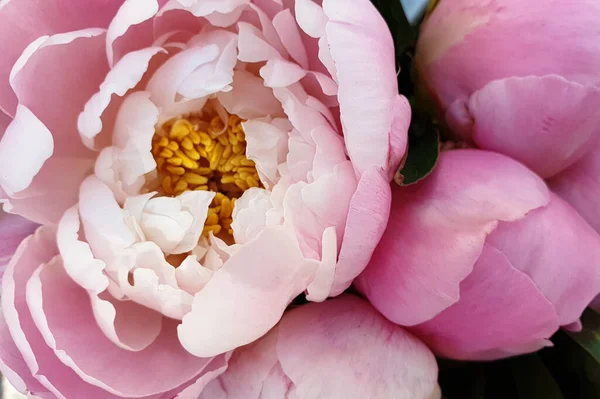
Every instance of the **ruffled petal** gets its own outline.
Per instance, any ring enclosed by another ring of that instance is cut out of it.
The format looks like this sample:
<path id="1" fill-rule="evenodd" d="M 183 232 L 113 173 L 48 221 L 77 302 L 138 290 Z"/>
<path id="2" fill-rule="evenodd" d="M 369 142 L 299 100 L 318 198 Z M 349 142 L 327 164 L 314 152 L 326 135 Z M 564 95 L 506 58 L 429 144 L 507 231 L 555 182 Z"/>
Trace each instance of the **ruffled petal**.
<path id="1" fill-rule="evenodd" d="M 598 198 L 600 198 L 600 149 L 596 149 L 588 154 L 582 159 L 564 171 L 549 180 L 548 183 L 552 190 L 558 194 L 577 210 L 596 231 L 600 233 L 600 208 L 598 205 Z"/>
<path id="2" fill-rule="evenodd" d="M 309 65 L 308 60 L 308 56 L 301 37 L 298 25 L 290 9 L 284 9 L 277 14 L 273 19 L 272 23 L 283 45 L 293 60 L 297 62 L 303 69 L 308 69 Z"/>
<path id="3" fill-rule="evenodd" d="M 591 85 L 587 86 L 568 81 L 558 76 L 550 75 L 542 77 L 509 78 L 490 82 L 471 96 L 466 106 L 471 122 L 471 127 L 465 127 L 468 136 L 481 148 L 506 154 L 524 163 L 543 177 L 553 176 L 579 159 L 589 150 L 591 144 L 599 142 L 600 128 L 600 116 L 597 111 L 600 106 L 600 88 Z M 446 116 L 452 124 L 455 110 L 451 107 Z"/>
<path id="4" fill-rule="evenodd" d="M 17 104 L 17 99 L 9 85 L 9 74 L 13 66 L 25 48 L 32 42 L 42 36 L 73 31 L 90 27 L 106 28 L 124 0 L 107 0 L 103 1 L 91 0 L 83 0 L 75 2 L 64 0 L 43 3 L 33 0 L 21 0 L 19 1 L 5 1 L 0 8 L 0 52 L 2 56 L 0 60 L 0 109 L 4 109 L 9 115 L 14 116 Z"/>
<path id="5" fill-rule="evenodd" d="M 8 214 L 0 210 L 0 280 L 5 267 L 10 260 L 15 251 L 23 239 L 33 233 L 39 225 L 20 216 Z"/>
<path id="6" fill-rule="evenodd" d="M 501 252 L 486 244 L 470 275 L 460 283 L 460 300 L 440 313 L 432 319 L 410 330 L 420 338 L 439 355 L 456 359 L 469 360 L 490 360 L 535 351 L 550 345 L 549 339 L 559 326 L 559 321 L 553 306 L 543 295 L 527 275 L 513 267 L 508 260 Z M 511 295 L 506 295 L 509 286 Z"/>
<path id="7" fill-rule="evenodd" d="M 370 259 L 385 230 L 390 212 L 391 194 L 390 186 L 385 176 L 375 167 L 364 172 L 358 183 L 357 189 L 351 199 L 344 233 L 330 295 L 337 296 L 347 289 L 355 278 L 364 270 Z"/>
<path id="8" fill-rule="evenodd" d="M 510 223 L 501 223 L 488 238 L 486 242 L 492 245 L 503 253 L 514 267 L 526 274 L 533 280 L 538 288 L 555 307 L 561 326 L 577 322 L 584 309 L 600 291 L 600 236 L 564 201 L 552 194 L 548 205 L 530 212 L 524 219 Z"/>
<path id="9" fill-rule="evenodd" d="M 290 301 L 306 288 L 316 268 L 312 262 L 305 260 L 294 239 L 280 229 L 266 228 L 252 241 L 245 244 L 216 272 L 206 286 L 195 296 L 191 312 L 184 316 L 182 323 L 178 328 L 179 336 L 183 346 L 190 352 L 199 356 L 212 356 L 252 342 L 264 334 L 277 323 Z M 239 312 L 240 304 L 244 304 L 244 312 Z M 201 327 L 211 325 L 210 329 Z"/>
<path id="10" fill-rule="evenodd" d="M 323 0 L 323 8 L 329 19 L 326 28 L 329 48 L 337 70 L 337 81 L 339 85 L 338 97 L 345 140 L 349 155 L 357 171 L 361 174 L 372 166 L 387 168 L 390 149 L 389 136 L 393 120 L 398 90 L 396 80 L 394 48 L 390 32 L 385 22 L 370 1 L 364 0 L 349 2 L 342 0 Z"/>
<path id="11" fill-rule="evenodd" d="M 425 345 L 399 327 L 386 320 L 364 301 L 352 296 L 344 296 L 321 304 L 304 305 L 286 315 L 279 326 L 276 350 L 283 372 L 293 383 L 290 397 L 307 399 L 328 398 L 365 398 L 382 399 L 391 397 L 405 399 L 429 399 L 437 385 L 437 367 L 435 359 Z M 358 374 L 361 383 L 355 383 Z"/>
<path id="12" fill-rule="evenodd" d="M 366 270 L 359 278 L 357 286 L 387 318 L 401 325 L 415 325 L 428 320 L 459 299 L 459 283 L 469 275 L 483 247 L 486 237 L 496 226 L 499 221 L 513 221 L 521 218 L 530 211 L 546 205 L 549 199 L 548 189 L 540 178 L 517 162 L 498 154 L 476 150 L 456 150 L 442 153 L 436 168 L 428 178 L 412 186 L 392 188 L 392 209 L 387 229 Z"/>
<path id="13" fill-rule="evenodd" d="M 262 79 L 249 72 L 242 70 L 235 71 L 232 85 L 233 89 L 228 92 L 221 92 L 217 94 L 217 98 L 230 114 L 235 114 L 244 119 L 251 119 L 269 116 L 274 117 L 283 116 L 281 105 L 278 100 L 274 97 L 272 89 L 265 87 Z"/>
<path id="14" fill-rule="evenodd" d="M 184 350 L 179 344 L 176 335 L 176 321 L 164 319 L 161 333 L 151 345 L 142 351 L 134 352 L 124 350 L 119 348 L 106 338 L 96 324 L 88 297 L 86 292 L 69 278 L 60 264 L 52 264 L 38 269 L 30 281 L 27 288 L 28 304 L 35 321 L 45 340 L 60 360 L 74 370 L 83 380 L 92 385 L 100 387 L 116 395 L 139 397 L 161 393 L 175 388 L 194 378 L 209 364 L 211 359 L 204 359 L 193 356 Z M 119 367 L 114 367 L 114 359 L 119 359 Z M 73 323 L 73 316 L 77 316 L 77 323 Z M 147 378 L 159 374 L 161 378 Z"/>

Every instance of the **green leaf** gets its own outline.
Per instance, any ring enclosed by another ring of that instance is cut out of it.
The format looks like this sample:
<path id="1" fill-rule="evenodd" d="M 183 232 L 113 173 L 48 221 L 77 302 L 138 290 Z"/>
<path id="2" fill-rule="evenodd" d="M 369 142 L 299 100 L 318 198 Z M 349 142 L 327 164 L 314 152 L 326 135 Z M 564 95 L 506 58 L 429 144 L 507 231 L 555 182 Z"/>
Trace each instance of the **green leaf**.
<path id="1" fill-rule="evenodd" d="M 567 332 L 568 335 L 592 356 L 599 365 L 600 368 L 600 315 L 591 309 L 587 308 L 584 312 L 581 318 L 583 326 L 582 330 L 579 332 Z"/>
<path id="2" fill-rule="evenodd" d="M 401 186 L 406 186 L 416 183 L 429 175 L 433 170 L 437 163 L 439 157 L 440 139 L 439 130 L 436 125 L 428 115 L 419 116 L 414 114 L 408 133 L 408 148 L 406 158 L 394 178 L 396 183 Z"/>

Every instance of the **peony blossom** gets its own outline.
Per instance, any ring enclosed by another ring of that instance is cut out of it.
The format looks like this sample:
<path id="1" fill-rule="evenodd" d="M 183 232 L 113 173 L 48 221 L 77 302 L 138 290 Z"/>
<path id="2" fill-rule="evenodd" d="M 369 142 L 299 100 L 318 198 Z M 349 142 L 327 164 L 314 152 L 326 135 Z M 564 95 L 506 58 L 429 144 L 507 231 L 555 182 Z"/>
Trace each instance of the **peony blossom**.
<path id="1" fill-rule="evenodd" d="M 600 32 L 597 27 L 600 19 L 600 3 L 595 0 L 568 1 L 558 0 L 441 0 L 432 14 L 422 26 L 416 54 L 416 69 L 425 89 L 433 98 L 445 121 L 457 137 L 471 142 L 481 148 L 506 154 L 520 161 L 544 178 L 553 176 L 578 161 L 596 145 L 600 145 L 600 77 Z"/>
<path id="2" fill-rule="evenodd" d="M 52 1 L 15 0 L 0 2 L 0 126 L 4 130 L 0 146 L 0 196 L 6 210 L 45 225 L 22 243 L 3 276 L 2 370 L 18 388 L 42 396 L 101 398 L 118 397 L 164 398 L 198 389 L 224 370 L 231 350 L 259 339 L 278 322 L 289 303 L 301 293 L 314 302 L 342 293 L 366 265 L 386 226 L 391 199 L 389 182 L 405 150 L 410 111 L 407 100 L 397 94 L 393 42 L 384 21 L 368 0 L 283 0 L 202 0 Z"/>
<path id="3" fill-rule="evenodd" d="M 395 188 L 389 225 L 368 267 L 357 280 L 357 288 L 391 321 L 407 327 L 439 355 L 456 359 L 487 360 L 535 351 L 550 344 L 548 339 L 561 326 L 575 330 L 580 329 L 579 318 L 585 308 L 600 291 L 600 237 L 573 208 L 549 190 L 543 180 L 518 162 L 497 153 L 469 149 L 443 152 L 436 169 L 428 178 L 412 186 Z"/>
<path id="4" fill-rule="evenodd" d="M 321 399 L 325 398 L 370 399 L 437 399 L 441 397 L 437 381 L 437 367 L 435 359 L 429 349 L 409 333 L 385 319 L 364 301 L 350 295 L 346 295 L 323 303 L 306 305 L 286 313 L 280 323 L 267 335 L 254 343 L 234 352 L 227 370 L 207 386 L 198 399 Z"/>

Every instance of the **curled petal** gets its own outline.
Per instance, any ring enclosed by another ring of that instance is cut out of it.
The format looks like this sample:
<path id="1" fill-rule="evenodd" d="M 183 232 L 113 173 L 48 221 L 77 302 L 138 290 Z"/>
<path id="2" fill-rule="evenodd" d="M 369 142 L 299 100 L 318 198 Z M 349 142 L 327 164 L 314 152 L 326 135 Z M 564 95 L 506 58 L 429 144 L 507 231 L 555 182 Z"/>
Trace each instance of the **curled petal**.
<path id="1" fill-rule="evenodd" d="M 513 267 L 508 260 L 500 251 L 486 244 L 470 275 L 460 283 L 460 301 L 447 308 L 432 319 L 411 329 L 419 337 L 438 354 L 447 357 L 466 360 L 489 360 L 536 351 L 552 344 L 547 340 L 559 328 L 559 321 L 553 306 L 536 287 L 533 281 L 524 273 Z M 506 294 L 507 287 L 510 287 L 510 295 Z"/>
<path id="2" fill-rule="evenodd" d="M 486 237 L 496 226 L 499 221 L 513 221 L 521 218 L 530 211 L 546 205 L 549 199 L 548 189 L 540 178 L 517 162 L 498 154 L 475 150 L 456 150 L 442 153 L 437 167 L 428 178 L 413 186 L 393 188 L 391 216 L 387 229 L 366 270 L 358 279 L 358 287 L 382 313 L 391 320 L 402 325 L 414 325 L 428 320 L 459 299 L 459 284 L 471 271 L 483 247 Z"/>

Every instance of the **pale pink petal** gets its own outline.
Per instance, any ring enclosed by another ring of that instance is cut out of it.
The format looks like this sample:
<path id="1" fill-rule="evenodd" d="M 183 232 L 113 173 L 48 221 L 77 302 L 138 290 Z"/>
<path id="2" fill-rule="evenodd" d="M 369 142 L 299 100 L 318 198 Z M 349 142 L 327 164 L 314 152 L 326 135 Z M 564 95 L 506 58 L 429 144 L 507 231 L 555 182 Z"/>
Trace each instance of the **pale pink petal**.
<path id="1" fill-rule="evenodd" d="M 391 192 L 389 184 L 386 178 L 379 169 L 373 168 L 364 173 L 361 177 L 355 192 L 351 199 L 344 233 L 333 283 L 330 295 L 335 296 L 340 294 L 350 286 L 352 282 L 363 270 L 366 266 L 385 229 L 390 212 Z"/>
<path id="2" fill-rule="evenodd" d="M 552 190 L 558 194 L 575 208 L 597 232 L 600 232 L 600 208 L 598 205 L 598 198 L 600 198 L 600 149 L 596 149 L 588 154 L 582 159 L 564 171 L 549 180 L 548 183 Z"/>
<path id="3" fill-rule="evenodd" d="M 165 50 L 159 47 L 152 47 L 126 54 L 109 72 L 100 87 L 98 92 L 92 96 L 86 104 L 84 109 L 78 117 L 78 130 L 84 140 L 92 141 L 104 129 L 102 117 L 111 102 L 113 94 L 122 97 L 130 90 L 134 88 L 141 80 L 143 76 L 148 69 L 151 59 L 158 53 L 166 53 Z"/>
<path id="4" fill-rule="evenodd" d="M 232 217 L 234 222 L 231 224 L 234 234 L 235 242 L 242 245 L 254 239 L 267 225 L 267 214 L 274 206 L 271 200 L 271 193 L 266 190 L 258 188 L 250 188 L 236 201 Z"/>
<path id="5" fill-rule="evenodd" d="M 211 269 L 200 264 L 197 259 L 196 255 L 190 255 L 180 264 L 175 271 L 175 276 L 179 287 L 192 295 L 201 290 L 212 277 L 213 273 Z"/>
<path id="6" fill-rule="evenodd" d="M 22 191 L 30 186 L 34 178 L 39 172 L 46 160 L 52 156 L 54 149 L 54 141 L 51 133 L 48 129 L 26 106 L 18 105 L 15 118 L 8 127 L 0 143 L 0 184 L 5 192 L 10 195 Z M 25 158 L 23 154 L 29 154 Z"/>
<path id="7" fill-rule="evenodd" d="M 224 373 L 229 368 L 228 364 L 231 353 L 225 354 L 215 358 L 204 368 L 200 377 L 196 379 L 193 383 L 183 389 L 184 390 L 177 389 L 177 395 L 172 399 L 199 399 L 199 395 L 204 392 L 206 387 L 214 380 Z M 175 392 L 170 392 L 172 393 L 165 394 L 164 397 L 170 398 L 170 394 Z"/>
<path id="8" fill-rule="evenodd" d="M 428 399 L 437 387 L 437 365 L 434 357 L 424 344 L 398 326 L 386 320 L 365 301 L 352 296 L 345 296 L 319 304 L 310 304 L 296 309 L 286 315 L 279 326 L 276 350 L 283 371 L 293 383 L 289 397 L 306 399 L 333 398 L 361 399 L 365 398 L 380 399 L 390 398 L 407 399 Z"/>
<path id="9" fill-rule="evenodd" d="M 23 239 L 33 233 L 39 225 L 20 216 L 10 214 L 0 211 L 0 280 L 5 267 L 10 260 L 15 251 Z"/>
<path id="10" fill-rule="evenodd" d="M 280 229 L 266 228 L 252 241 L 245 244 L 218 270 L 214 274 L 210 282 L 195 296 L 192 311 L 183 318 L 182 324 L 178 327 L 179 337 L 184 347 L 193 354 L 201 356 L 210 356 L 225 352 L 256 340 L 276 324 L 291 300 L 304 290 L 315 269 L 315 264 L 304 259 L 301 252 L 293 239 Z M 244 311 L 240 313 L 240 304 L 244 304 Z M 211 325 L 210 329 L 202 327 Z"/>
<path id="11" fill-rule="evenodd" d="M 311 135 L 315 146 L 315 150 L 312 168 L 312 175 L 314 179 L 318 178 L 333 171 L 336 165 L 346 162 L 347 158 L 344 145 L 343 138 L 340 136 L 328 126 L 322 126 L 312 130 Z"/>
<path id="12" fill-rule="evenodd" d="M 158 69 L 150 80 L 147 86 L 147 91 L 151 92 L 151 100 L 159 107 L 168 107 L 177 101 L 176 96 L 181 85 L 190 74 L 199 67 L 214 61 L 219 55 L 219 46 L 215 44 L 210 44 L 206 46 L 199 46 L 191 47 L 175 55 L 166 62 Z"/>
<path id="13" fill-rule="evenodd" d="M 313 129 L 323 126 L 327 126 L 329 123 L 327 117 L 315 105 L 308 100 L 312 97 L 307 95 L 306 91 L 298 84 L 285 88 L 276 88 L 272 90 L 274 94 L 280 102 L 288 118 L 292 124 L 304 138 L 308 143 L 312 140 L 310 135 Z"/>
<path id="14" fill-rule="evenodd" d="M 88 291 L 97 323 L 108 339 L 120 347 L 127 350 L 139 350 L 143 349 L 153 342 L 160 331 L 162 315 L 135 304 L 118 303 L 104 295 L 100 299 L 99 295 L 107 289 L 110 283 L 109 279 L 104 273 L 106 265 L 100 260 L 95 258 L 88 244 L 78 239 L 80 228 L 79 216 L 76 206 L 66 212 L 59 224 L 57 234 L 57 241 L 65 271 L 73 281 Z M 137 321 L 138 316 L 143 322 Z M 132 317 L 132 312 L 137 317 Z"/>
<path id="15" fill-rule="evenodd" d="M 298 82 L 306 75 L 306 71 L 295 63 L 279 59 L 270 59 L 265 66 L 260 69 L 260 75 L 264 80 L 266 86 L 274 88 L 279 87 L 286 87 Z"/>
<path id="16" fill-rule="evenodd" d="M 366 270 L 358 279 L 358 287 L 387 318 L 401 325 L 414 325 L 428 320 L 459 299 L 459 283 L 469 275 L 483 247 L 486 237 L 496 226 L 499 221 L 512 221 L 520 219 L 531 210 L 544 206 L 549 200 L 547 188 L 542 180 L 522 165 L 502 155 L 478 150 L 457 150 L 442 153 L 436 168 L 428 178 L 412 186 L 392 188 L 392 211 L 387 229 Z"/>
<path id="17" fill-rule="evenodd" d="M 164 392 L 175 388 L 195 377 L 210 363 L 210 359 L 204 359 L 193 356 L 187 352 L 179 345 L 176 335 L 176 321 L 164 319 L 161 334 L 150 346 L 139 352 L 126 351 L 117 347 L 105 337 L 96 324 L 86 292 L 69 279 L 60 264 L 57 263 L 39 268 L 28 284 L 27 301 L 37 326 L 42 333 L 46 342 L 62 362 L 70 367 L 85 381 L 117 395 L 140 397 Z M 115 359 L 118 359 L 119 367 L 115 367 Z M 75 316 L 78 323 L 72 323 Z M 148 378 L 153 375 L 161 378 Z"/>
<path id="18" fill-rule="evenodd" d="M 282 57 L 280 53 L 269 43 L 265 39 L 261 31 L 249 23 L 243 22 L 238 22 L 238 36 L 239 34 L 238 48 L 239 52 L 238 57 L 239 60 L 245 62 L 258 62 L 267 61 L 274 58 L 276 59 Z"/>
<path id="19" fill-rule="evenodd" d="M 312 0 L 295 0 L 295 15 L 299 26 L 305 33 L 314 38 L 319 38 L 325 35 L 325 31 L 328 20 L 328 17 L 323 10 L 323 8 Z"/>
<path id="20" fill-rule="evenodd" d="M 584 309 L 600 291 L 600 236 L 565 202 L 553 193 L 548 206 L 530 212 L 524 219 L 510 223 L 501 223 L 488 238 L 486 242 L 492 245 L 503 253 L 514 267 L 526 274 L 533 280 L 538 288 L 554 306 L 561 326 L 577 322 Z"/>
<path id="21" fill-rule="evenodd" d="M 307 53 L 301 38 L 297 23 L 290 9 L 284 9 L 277 14 L 273 19 L 272 23 L 283 45 L 291 57 L 304 69 L 308 69 L 309 66 Z"/>
<path id="22" fill-rule="evenodd" d="M 570 82 L 559 76 L 550 75 L 541 77 L 510 78 L 491 82 L 473 94 L 466 105 L 471 122 L 467 135 L 481 148 L 503 153 L 523 162 L 543 177 L 550 177 L 571 165 L 589 151 L 590 145 L 597 142 L 600 131 L 600 116 L 597 111 L 600 106 L 600 88 L 591 85 L 585 86 L 578 83 Z M 450 120 L 455 116 L 449 111 L 445 117 Z"/>
<path id="23" fill-rule="evenodd" d="M 189 8 L 196 16 L 206 16 L 216 12 L 218 13 L 225 14 L 233 12 L 239 7 L 250 3 L 250 0 L 177 0 L 183 5 Z"/>
<path id="24" fill-rule="evenodd" d="M 285 161 L 288 150 L 288 139 L 291 126 L 286 119 L 280 119 L 260 118 L 250 120 L 242 123 L 246 138 L 247 143 L 246 156 L 256 163 L 256 168 L 262 181 L 266 188 L 272 187 L 279 179 L 279 175 L 278 166 Z"/>
<path id="25" fill-rule="evenodd" d="M 10 77 L 11 85 L 21 104 L 29 109 L 52 133 L 54 140 L 54 156 L 93 157 L 93 153 L 84 146 L 77 131 L 77 119 L 86 102 L 95 93 L 109 71 L 104 51 L 105 31 L 101 29 L 88 29 L 79 31 L 59 34 L 49 37 L 42 37 L 28 47 L 12 69 Z"/>
<path id="26" fill-rule="evenodd" d="M 182 31 L 196 34 L 201 31 L 203 26 L 208 25 L 207 21 L 204 18 L 195 16 L 189 11 L 177 0 L 169 0 L 159 11 L 154 18 L 154 35 L 155 39 L 163 37 L 177 31 Z"/>
<path id="27" fill-rule="evenodd" d="M 77 202 L 79 187 L 84 178 L 93 171 L 93 160 L 89 158 L 79 158 L 51 157 L 44 164 L 41 170 L 34 178 L 29 188 L 10 197 L 0 191 L 0 198 L 5 202 L 4 209 L 9 212 L 14 213 L 41 224 L 57 224 L 65 211 Z M 50 197 L 53 201 L 47 201 Z"/>
<path id="28" fill-rule="evenodd" d="M 321 261 L 316 273 L 314 280 L 307 286 L 306 293 L 306 298 L 308 301 L 319 302 L 325 301 L 330 294 L 335 275 L 337 260 L 338 248 L 335 226 L 330 226 L 324 230 L 322 238 L 322 248 Z"/>
<path id="29" fill-rule="evenodd" d="M 7 128 L 11 122 L 13 118 L 9 116 L 0 109 L 0 140 L 1 140 Z"/>
<path id="30" fill-rule="evenodd" d="M 51 394 L 32 374 L 15 344 L 11 336 L 3 314 L 0 311 L 0 371 L 3 375 L 16 390 L 24 394 L 29 393 L 33 394 L 41 398 L 49 398 Z"/>
<path id="31" fill-rule="evenodd" d="M 282 57 L 287 59 L 289 55 L 278 34 L 275 28 L 271 18 L 259 7 L 254 4 L 249 4 L 250 8 L 257 14 L 262 30 L 263 36 L 268 43 L 276 49 L 276 50 Z"/>
<path id="32" fill-rule="evenodd" d="M 63 0 L 59 1 L 12 0 L 3 2 L 0 11 L 0 64 L 0 109 L 4 109 L 9 115 L 14 116 L 17 104 L 17 100 L 9 85 L 9 74 L 14 64 L 28 44 L 44 35 L 52 35 L 58 33 L 73 31 L 90 27 L 106 28 L 121 4 L 123 0 L 79 0 L 75 2 Z"/>
<path id="33" fill-rule="evenodd" d="M 390 33 L 384 20 L 369 0 L 360 0 L 349 2 L 342 0 L 323 0 L 323 8 L 329 19 L 326 29 L 329 48 L 337 69 L 337 81 L 339 85 L 338 97 L 345 140 L 349 155 L 358 172 L 362 173 L 372 166 L 387 168 L 390 144 L 389 135 L 393 120 L 398 90 L 396 80 L 394 47 Z"/>
<path id="34" fill-rule="evenodd" d="M 19 248 L 15 256 L 9 265 L 3 279 L 2 310 L 12 338 L 34 378 L 54 395 L 49 397 L 67 398 L 76 396 L 78 392 L 85 391 L 89 398 L 98 399 L 106 398 L 112 399 L 116 397 L 99 388 L 89 385 L 82 380 L 69 368 L 62 364 L 54 354 L 51 348 L 46 345 L 44 339 L 35 325 L 26 303 L 26 284 L 38 266 L 47 262 L 51 262 L 57 251 L 55 240 L 55 233 L 52 228 L 42 227 L 36 233 L 25 240 Z"/>
<path id="35" fill-rule="evenodd" d="M 512 266 L 509 261 L 500 251 L 486 244 L 470 275 L 460 283 L 460 300 L 444 310 L 432 319 L 411 329 L 420 338 L 439 355 L 464 360 L 489 360 L 534 351 L 548 345 L 547 339 L 559 328 L 559 322 L 554 307 L 536 287 L 529 277 Z M 510 295 L 506 294 L 510 287 Z"/>
<path id="36" fill-rule="evenodd" d="M 327 71 L 335 82 L 337 83 L 337 68 L 331 52 L 327 35 L 325 35 L 318 40 L 318 58 Z"/>
<path id="37" fill-rule="evenodd" d="M 237 36 L 229 31 L 217 30 L 199 34 L 192 38 L 188 43 L 189 47 L 198 46 L 205 47 L 212 44 L 216 44 L 219 48 L 219 56 L 214 60 L 206 64 L 201 65 L 187 76 L 181 84 L 178 91 L 181 95 L 187 98 L 198 98 L 207 96 L 222 91 L 228 91 L 232 89 L 230 85 L 233 81 L 234 68 L 237 62 Z"/>
<path id="38" fill-rule="evenodd" d="M 226 92 L 221 92 L 217 94 L 217 98 L 230 114 L 235 114 L 244 119 L 252 119 L 268 116 L 275 117 L 284 115 L 279 102 L 274 96 L 272 89 L 265 87 L 262 79 L 244 70 L 235 71 L 232 85 L 233 90 Z"/>
<path id="39" fill-rule="evenodd" d="M 127 53 L 149 46 L 153 41 L 151 18 L 155 16 L 159 9 L 159 5 L 157 0 L 125 0 L 108 28 L 106 44 L 106 53 L 108 61 L 111 66 Z"/>
<path id="40" fill-rule="evenodd" d="M 155 124 L 158 122 L 160 111 L 150 99 L 149 92 L 137 92 L 127 96 L 121 106 L 115 122 L 112 141 L 114 147 L 113 152 L 112 167 L 120 188 L 132 196 L 146 183 L 144 175 L 152 171 L 157 167 L 151 152 L 152 146 L 152 138 L 155 132 Z"/>
<path id="41" fill-rule="evenodd" d="M 394 114 L 390 135 L 390 149 L 388 161 L 388 176 L 390 181 L 391 181 L 398 168 L 399 165 L 407 150 L 408 138 L 407 134 L 411 121 L 411 106 L 405 96 L 398 95 L 396 99 Z"/>
<path id="42" fill-rule="evenodd" d="M 290 134 L 288 143 L 287 164 L 289 176 L 295 182 L 305 182 L 312 181 L 312 171 L 314 159 L 316 152 L 316 148 L 312 138 L 308 142 L 297 129 L 293 129 Z"/>
<path id="43" fill-rule="evenodd" d="M 90 176 L 81 184 L 79 208 L 80 215 L 85 234 L 86 240 L 93 252 L 95 257 L 109 263 L 120 251 L 136 242 L 138 238 L 126 222 L 124 212 L 117 203 L 111 190 L 95 176 Z"/>

